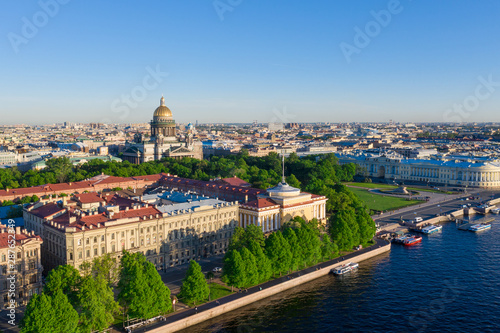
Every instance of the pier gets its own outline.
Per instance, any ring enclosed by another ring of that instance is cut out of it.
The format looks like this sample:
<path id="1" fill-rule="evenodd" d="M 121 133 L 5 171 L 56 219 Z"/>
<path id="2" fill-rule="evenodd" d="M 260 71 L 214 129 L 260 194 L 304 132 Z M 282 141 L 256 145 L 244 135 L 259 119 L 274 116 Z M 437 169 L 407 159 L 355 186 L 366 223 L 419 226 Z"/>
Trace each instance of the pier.
<path id="1" fill-rule="evenodd" d="M 456 220 L 459 225 L 458 228 L 460 230 L 469 230 L 469 227 L 476 224 L 486 224 L 490 223 L 496 219 L 493 217 L 485 217 L 477 220 L 471 221 Z"/>

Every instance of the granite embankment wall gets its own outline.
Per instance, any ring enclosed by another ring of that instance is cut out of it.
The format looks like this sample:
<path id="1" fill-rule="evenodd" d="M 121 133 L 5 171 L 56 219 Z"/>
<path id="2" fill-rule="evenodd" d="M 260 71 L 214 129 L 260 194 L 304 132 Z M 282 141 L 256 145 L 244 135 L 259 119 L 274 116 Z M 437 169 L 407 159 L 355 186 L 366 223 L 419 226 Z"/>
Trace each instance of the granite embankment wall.
<path id="1" fill-rule="evenodd" d="M 351 262 L 360 262 L 371 258 L 386 252 L 390 251 L 391 245 L 389 242 L 388 244 L 359 255 L 340 262 L 300 276 L 284 282 L 277 285 L 249 295 L 202 312 L 157 328 L 150 331 L 155 333 L 166 332 L 175 332 L 203 322 L 223 314 L 253 303 L 310 281 L 329 274 L 332 268 Z"/>

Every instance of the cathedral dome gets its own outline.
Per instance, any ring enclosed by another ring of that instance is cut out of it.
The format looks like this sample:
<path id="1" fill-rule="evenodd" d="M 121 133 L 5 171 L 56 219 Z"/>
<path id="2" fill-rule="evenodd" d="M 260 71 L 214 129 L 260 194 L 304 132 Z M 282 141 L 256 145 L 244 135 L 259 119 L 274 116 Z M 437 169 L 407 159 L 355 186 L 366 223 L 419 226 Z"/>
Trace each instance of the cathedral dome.
<path id="1" fill-rule="evenodd" d="M 160 101 L 160 105 L 155 111 L 153 117 L 156 118 L 170 118 L 172 117 L 172 113 L 170 109 L 167 107 L 166 107 L 164 98 L 163 95 Z"/>

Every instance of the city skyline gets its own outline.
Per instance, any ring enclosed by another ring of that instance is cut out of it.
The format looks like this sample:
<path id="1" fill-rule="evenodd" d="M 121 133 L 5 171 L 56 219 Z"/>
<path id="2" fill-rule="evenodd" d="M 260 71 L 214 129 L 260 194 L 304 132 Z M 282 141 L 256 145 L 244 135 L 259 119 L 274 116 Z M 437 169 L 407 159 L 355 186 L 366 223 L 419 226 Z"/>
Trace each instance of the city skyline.
<path id="1" fill-rule="evenodd" d="M 499 47 L 492 42 L 500 29 L 495 15 L 500 5 L 490 0 L 476 4 L 438 4 L 427 1 L 390 1 L 330 3 L 323 1 L 312 4 L 291 0 L 286 7 L 262 1 L 217 1 L 202 3 L 181 2 L 155 3 L 148 6 L 53 0 L 29 3 L 11 3 L 3 15 L 1 60 L 6 64 L 2 72 L 2 124 L 46 124 L 68 122 L 147 123 L 162 94 L 178 122 L 222 123 L 281 122 L 389 122 L 495 122 L 500 120 L 497 114 L 500 98 Z"/>

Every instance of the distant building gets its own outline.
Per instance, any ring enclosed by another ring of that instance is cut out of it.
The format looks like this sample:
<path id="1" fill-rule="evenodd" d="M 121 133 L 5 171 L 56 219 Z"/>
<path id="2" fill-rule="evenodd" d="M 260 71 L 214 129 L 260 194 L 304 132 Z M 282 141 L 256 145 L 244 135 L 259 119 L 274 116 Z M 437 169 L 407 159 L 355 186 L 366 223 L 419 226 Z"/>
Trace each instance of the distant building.
<path id="1" fill-rule="evenodd" d="M 404 158 L 400 155 L 394 153 L 381 155 L 373 154 L 336 154 L 341 164 L 350 163 L 354 163 L 366 169 L 366 176 L 398 181 L 409 181 L 420 182 L 424 184 L 439 184 L 466 187 L 495 188 L 500 187 L 500 163 L 495 161 L 485 161 L 481 162 L 453 160 L 413 159 Z"/>
<path id="2" fill-rule="evenodd" d="M 128 143 L 128 145 L 123 153 L 123 159 L 135 164 L 159 160 L 165 157 L 179 158 L 186 157 L 190 157 L 199 159 L 203 159 L 203 151 L 201 142 L 194 142 L 192 132 L 188 131 L 185 142 L 180 142 L 176 136 L 176 125 L 170 109 L 166 107 L 164 99 L 162 95 L 159 106 L 155 111 L 153 115 L 153 119 L 150 124 L 151 128 L 151 135 L 149 140 L 145 140 L 141 134 L 136 134 L 133 143 Z"/>
<path id="3" fill-rule="evenodd" d="M 283 131 L 284 127 L 284 125 L 283 123 L 275 122 L 270 122 L 269 124 L 268 122 L 268 127 L 269 131 L 273 132 L 282 131 Z"/>

